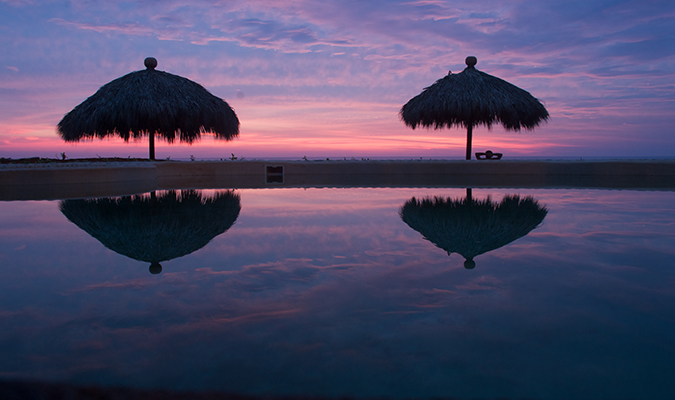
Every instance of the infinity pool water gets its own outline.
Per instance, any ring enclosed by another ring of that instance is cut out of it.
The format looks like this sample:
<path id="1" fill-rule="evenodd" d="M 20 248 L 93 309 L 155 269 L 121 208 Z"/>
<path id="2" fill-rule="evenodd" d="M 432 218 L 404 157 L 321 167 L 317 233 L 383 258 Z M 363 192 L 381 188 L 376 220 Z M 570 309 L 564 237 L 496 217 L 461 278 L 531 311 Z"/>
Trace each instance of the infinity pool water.
<path id="1" fill-rule="evenodd" d="M 0 202 L 0 379 L 188 390 L 211 390 L 243 394 L 408 398 L 667 399 L 675 392 L 675 192 L 550 189 L 472 189 L 444 189 L 419 188 L 279 189 L 161 192 L 123 199 Z M 429 209 L 413 218 L 403 205 L 420 206 L 426 197 L 453 210 Z M 458 253 L 474 251 L 473 264 Z"/>

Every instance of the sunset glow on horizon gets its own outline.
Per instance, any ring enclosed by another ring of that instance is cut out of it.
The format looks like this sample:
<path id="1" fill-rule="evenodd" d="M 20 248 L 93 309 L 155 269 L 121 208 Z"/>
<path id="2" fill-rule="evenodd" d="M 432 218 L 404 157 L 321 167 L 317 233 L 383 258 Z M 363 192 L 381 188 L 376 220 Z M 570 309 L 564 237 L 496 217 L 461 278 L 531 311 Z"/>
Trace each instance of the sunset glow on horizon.
<path id="1" fill-rule="evenodd" d="M 267 0 L 217 2 L 172 0 L 161 2 L 131 1 L 94 2 L 68 1 L 0 0 L 0 41 L 3 55 L 0 70 L 0 157 L 56 157 L 64 152 L 69 157 L 148 157 L 148 139 L 126 143 L 117 139 L 64 143 L 54 127 L 65 114 L 113 79 L 143 68 L 143 59 L 149 55 L 158 59 L 158 69 L 189 78 L 232 105 L 241 123 L 240 137 L 228 142 L 215 140 L 207 134 L 195 144 L 157 142 L 157 159 L 216 159 L 234 156 L 248 158 L 411 157 L 462 159 L 466 143 L 465 129 L 411 129 L 401 121 L 398 112 L 403 104 L 449 72 L 462 72 L 466 55 L 478 57 L 477 69 L 510 82 L 543 101 L 552 118 L 532 131 L 508 132 L 500 126 L 474 128 L 473 149 L 503 152 L 508 157 L 672 157 L 675 149 L 675 54 L 673 47 L 675 4 L 667 0 L 646 2 L 609 0 L 550 2 L 461 1 L 283 2 Z"/>

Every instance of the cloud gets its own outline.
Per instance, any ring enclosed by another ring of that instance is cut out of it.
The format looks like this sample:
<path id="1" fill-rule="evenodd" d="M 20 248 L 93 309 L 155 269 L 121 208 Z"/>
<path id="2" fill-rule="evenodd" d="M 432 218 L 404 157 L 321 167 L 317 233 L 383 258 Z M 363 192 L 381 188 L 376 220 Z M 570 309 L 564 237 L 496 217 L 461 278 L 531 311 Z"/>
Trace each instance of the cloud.
<path id="1" fill-rule="evenodd" d="M 286 52 L 309 52 L 313 46 L 325 45 L 330 46 L 347 46 L 351 45 L 351 40 L 342 38 L 326 38 L 327 34 L 319 29 L 316 25 L 304 22 L 286 22 L 280 20 L 250 17 L 240 17 L 223 22 L 214 23 L 213 28 L 218 29 L 223 35 L 219 38 L 203 38 L 203 40 L 212 41 L 217 39 L 236 41 L 240 46 L 267 49 L 271 49 Z"/>
<path id="2" fill-rule="evenodd" d="M 50 22 L 58 23 L 57 24 L 83 30 L 89 30 L 101 33 L 115 33 L 128 35 L 145 36 L 149 36 L 153 34 L 153 29 L 137 24 L 114 24 L 98 25 L 83 23 L 72 22 L 57 18 L 49 19 Z"/>
<path id="3" fill-rule="evenodd" d="M 5 3 L 11 5 L 9 6 L 20 7 L 33 6 L 36 2 L 33 0 L 0 0 L 0 2 Z"/>
<path id="4" fill-rule="evenodd" d="M 386 151 L 406 151 L 411 132 L 399 127 L 396 108 L 449 71 L 462 71 L 467 54 L 479 57 L 478 69 L 507 80 L 531 92 L 555 112 L 537 142 L 546 147 L 558 143 L 561 153 L 567 151 L 571 131 L 624 131 L 626 142 L 639 135 L 655 135 L 673 122 L 673 110 L 675 57 L 670 50 L 675 37 L 673 2 L 663 1 L 574 1 L 553 3 L 525 0 L 517 2 L 460 0 L 456 1 L 308 1 L 235 0 L 226 2 L 169 0 L 131 3 L 74 1 L 64 8 L 57 2 L 46 3 L 45 7 L 18 7 L 26 2 L 4 0 L 0 39 L 5 67 L 0 72 L 3 116 L 38 114 L 41 124 L 48 112 L 60 117 L 103 84 L 126 73 L 142 68 L 142 59 L 151 54 L 159 59 L 161 69 L 193 79 L 236 106 L 237 112 L 245 116 L 242 139 L 229 145 L 260 148 L 263 136 L 314 151 L 327 147 L 343 150 L 346 137 L 382 136 L 387 130 L 392 140 Z M 653 116 L 641 129 L 626 130 L 625 125 L 641 114 Z M 423 151 L 443 152 L 440 146 L 455 146 L 454 142 L 440 141 Z M 382 151 L 381 142 L 369 142 L 369 152 Z M 358 104 L 380 103 L 380 108 L 368 106 L 365 113 Z M 672 144 L 672 140 L 657 147 L 662 150 Z M 314 143 L 297 139 L 313 136 Z M 588 118 L 613 115 L 601 121 Z M 341 104 L 355 104 L 350 111 Z M 594 141 L 591 137 L 576 146 Z"/>
<path id="5" fill-rule="evenodd" d="M 468 18 L 475 19 L 497 19 L 499 15 L 500 14 L 498 14 L 494 12 L 471 12 L 473 13 L 469 13 Z"/>

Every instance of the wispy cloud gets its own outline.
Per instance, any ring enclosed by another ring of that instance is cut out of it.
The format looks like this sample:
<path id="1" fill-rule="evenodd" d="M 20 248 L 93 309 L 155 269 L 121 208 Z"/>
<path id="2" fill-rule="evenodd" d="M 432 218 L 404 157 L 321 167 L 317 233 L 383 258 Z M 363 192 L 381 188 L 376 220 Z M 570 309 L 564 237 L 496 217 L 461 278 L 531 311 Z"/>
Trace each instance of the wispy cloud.
<path id="1" fill-rule="evenodd" d="M 31 6 L 35 4 L 35 0 L 0 0 L 0 2 L 8 4 L 15 7 Z"/>
<path id="2" fill-rule="evenodd" d="M 117 33 L 129 35 L 146 36 L 152 35 L 153 31 L 151 28 L 137 24 L 114 24 L 98 25 L 83 23 L 72 22 L 57 18 L 54 18 L 48 21 L 82 30 L 89 30 L 101 33 Z"/>

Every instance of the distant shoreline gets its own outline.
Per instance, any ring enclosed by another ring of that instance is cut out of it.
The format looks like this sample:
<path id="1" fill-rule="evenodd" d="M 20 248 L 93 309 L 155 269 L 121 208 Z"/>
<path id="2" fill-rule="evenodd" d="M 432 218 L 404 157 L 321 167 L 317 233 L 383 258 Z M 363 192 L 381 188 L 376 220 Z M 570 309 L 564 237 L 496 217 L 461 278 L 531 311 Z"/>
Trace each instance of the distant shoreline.
<path id="1" fill-rule="evenodd" d="M 176 161 L 151 161 L 144 159 L 94 159 L 82 159 L 56 162 L 0 163 L 0 200 L 29 200 L 112 196 L 168 189 L 257 188 L 303 187 L 499 187 L 522 188 L 581 188 L 675 190 L 675 159 L 659 160 L 648 159 L 636 160 L 469 160 L 310 160 L 304 161 L 270 160 Z"/>
<path id="2" fill-rule="evenodd" d="M 62 165 L 67 164 L 102 163 L 119 162 L 123 163 L 136 162 L 146 163 L 153 162 L 233 162 L 251 161 L 306 162 L 337 161 L 357 162 L 361 161 L 388 162 L 424 161 L 439 162 L 465 162 L 464 158 L 444 158 L 440 156 L 433 157 L 395 156 L 351 157 L 265 157 L 251 157 L 197 158 L 193 160 L 189 158 L 159 158 L 155 160 L 151 160 L 145 157 L 130 157 L 92 157 L 74 158 L 24 157 L 20 158 L 0 157 L 0 168 L 4 165 L 53 164 Z M 639 162 L 675 162 L 675 157 L 657 156 L 608 157 L 596 156 L 590 157 L 568 156 L 543 156 L 539 157 L 529 156 L 507 157 L 498 161 L 505 162 L 527 162 L 531 161 L 550 162 L 599 162 L 616 161 Z M 470 161 L 478 161 L 474 159 Z"/>

